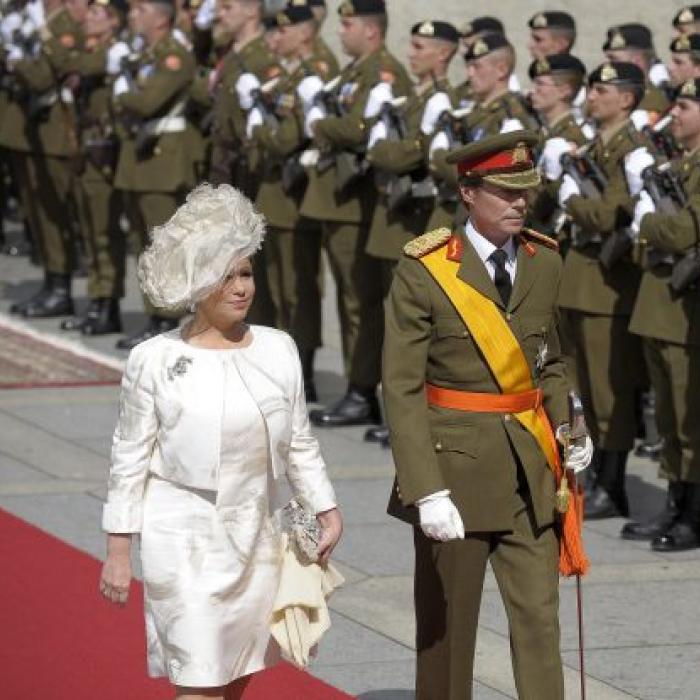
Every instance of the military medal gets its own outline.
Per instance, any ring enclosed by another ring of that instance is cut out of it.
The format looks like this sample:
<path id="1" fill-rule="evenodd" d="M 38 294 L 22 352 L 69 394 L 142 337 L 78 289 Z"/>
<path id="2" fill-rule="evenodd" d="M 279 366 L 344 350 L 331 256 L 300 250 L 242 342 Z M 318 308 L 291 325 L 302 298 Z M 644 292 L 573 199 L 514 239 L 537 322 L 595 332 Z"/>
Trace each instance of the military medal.
<path id="1" fill-rule="evenodd" d="M 535 361 L 537 375 L 539 376 L 543 370 L 547 360 L 548 354 L 548 346 L 546 340 L 543 339 L 538 349 Z"/>
<path id="2" fill-rule="evenodd" d="M 192 358 L 180 355 L 174 365 L 167 368 L 167 375 L 169 380 L 173 381 L 176 376 L 182 376 L 188 371 L 188 365 L 193 363 Z"/>

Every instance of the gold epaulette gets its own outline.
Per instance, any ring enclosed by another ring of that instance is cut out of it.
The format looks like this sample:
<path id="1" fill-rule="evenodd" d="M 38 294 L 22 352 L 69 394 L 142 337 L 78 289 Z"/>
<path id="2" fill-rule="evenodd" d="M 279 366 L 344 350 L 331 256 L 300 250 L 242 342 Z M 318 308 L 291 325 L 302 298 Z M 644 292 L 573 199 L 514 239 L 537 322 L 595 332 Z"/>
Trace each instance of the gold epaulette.
<path id="1" fill-rule="evenodd" d="M 532 229 L 524 227 L 521 231 L 521 235 L 531 240 L 541 244 L 553 250 L 558 251 L 559 249 L 559 245 L 557 241 L 544 234 L 538 232 Z"/>
<path id="2" fill-rule="evenodd" d="M 449 241 L 452 236 L 451 229 L 442 227 L 426 233 L 406 243 L 403 249 L 404 253 L 409 257 L 414 258 L 420 258 L 430 253 L 444 245 Z"/>

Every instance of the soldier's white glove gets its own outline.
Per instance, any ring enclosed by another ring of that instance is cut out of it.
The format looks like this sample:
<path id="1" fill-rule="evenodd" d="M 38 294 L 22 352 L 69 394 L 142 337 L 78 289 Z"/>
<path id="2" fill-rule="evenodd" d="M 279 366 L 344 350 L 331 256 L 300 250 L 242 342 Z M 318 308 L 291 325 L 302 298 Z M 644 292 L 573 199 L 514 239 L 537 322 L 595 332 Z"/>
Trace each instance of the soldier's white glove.
<path id="1" fill-rule="evenodd" d="M 642 172 L 648 167 L 654 165 L 654 159 L 646 147 L 640 147 L 624 156 L 624 168 L 630 194 L 634 197 L 641 191 L 643 187 Z"/>
<path id="2" fill-rule="evenodd" d="M 558 194 L 558 200 L 560 207 L 565 208 L 567 201 L 573 196 L 577 196 L 581 194 L 579 187 L 573 178 L 568 174 L 564 174 L 562 178 Z"/>
<path id="3" fill-rule="evenodd" d="M 25 14 L 34 26 L 35 31 L 39 29 L 45 24 L 45 12 L 43 0 L 33 0 L 35 1 L 27 3 L 24 9 Z"/>
<path id="4" fill-rule="evenodd" d="M 649 114 L 647 110 L 639 109 L 635 109 L 630 115 L 630 119 L 637 130 L 640 131 L 645 127 L 650 124 Z"/>
<path id="5" fill-rule="evenodd" d="M 547 140 L 543 150 L 539 165 L 540 169 L 548 180 L 556 180 L 560 179 L 562 175 L 561 156 L 572 151 L 572 143 L 561 137 L 555 137 Z"/>
<path id="6" fill-rule="evenodd" d="M 255 128 L 264 124 L 263 116 L 260 110 L 256 107 L 249 111 L 246 126 L 246 132 L 247 138 L 251 139 Z"/>
<path id="7" fill-rule="evenodd" d="M 363 114 L 364 118 L 369 119 L 376 117 L 379 113 L 383 105 L 393 100 L 394 97 L 390 83 L 384 82 L 379 82 L 370 90 Z"/>
<path id="8" fill-rule="evenodd" d="M 463 539 L 465 535 L 464 525 L 459 512 L 450 498 L 448 489 L 425 497 L 417 501 L 421 529 L 428 538 L 444 542 L 455 539 Z"/>
<path id="9" fill-rule="evenodd" d="M 14 33 L 19 30 L 23 23 L 23 19 L 20 13 L 16 12 L 12 12 L 5 16 L 0 23 L 0 36 L 2 37 L 2 41 L 6 46 L 11 45 L 14 39 Z"/>
<path id="10" fill-rule="evenodd" d="M 564 456 L 564 467 L 573 470 L 576 475 L 589 466 L 592 459 L 594 450 L 591 438 L 587 435 L 570 440 Z M 561 445 L 566 445 L 565 435 L 569 430 L 569 424 L 560 425 L 556 432 L 556 439 Z"/>
<path id="11" fill-rule="evenodd" d="M 637 201 L 635 205 L 633 221 L 631 225 L 632 230 L 636 233 L 639 232 L 642 220 L 646 214 L 653 213 L 657 210 L 651 197 L 646 190 L 643 189 L 639 192 Z"/>
<path id="12" fill-rule="evenodd" d="M 449 139 L 447 135 L 444 131 L 439 131 L 433 138 L 430 144 L 429 149 L 429 158 L 432 159 L 434 153 L 439 150 L 448 150 L 450 147 Z"/>
<path id="13" fill-rule="evenodd" d="M 503 121 L 501 126 L 500 133 L 507 133 L 525 129 L 522 123 L 519 119 L 513 118 L 508 118 Z"/>
<path id="14" fill-rule="evenodd" d="M 24 58 L 24 53 L 21 48 L 13 44 L 5 47 L 6 51 L 5 59 L 8 64 L 11 64 L 19 61 Z"/>
<path id="15" fill-rule="evenodd" d="M 654 85 L 658 87 L 662 86 L 671 82 L 670 74 L 666 66 L 661 62 L 656 62 L 651 68 L 648 73 L 650 82 Z"/>
<path id="16" fill-rule="evenodd" d="M 512 73 L 509 78 L 508 83 L 508 87 L 509 91 L 518 93 L 522 92 L 521 84 L 516 74 Z"/>
<path id="17" fill-rule="evenodd" d="M 302 102 L 305 113 L 310 109 L 317 94 L 323 90 L 324 84 L 320 77 L 316 75 L 310 75 L 301 80 L 296 89 L 297 94 Z"/>
<path id="18" fill-rule="evenodd" d="M 371 149 L 376 143 L 387 138 L 388 134 L 387 131 L 387 127 L 384 121 L 380 120 L 373 126 L 370 132 L 367 145 L 367 149 Z"/>
<path id="19" fill-rule="evenodd" d="M 253 92 L 260 88 L 261 84 L 257 77 L 251 73 L 243 73 L 238 79 L 235 86 L 237 92 L 239 103 L 241 108 L 246 111 L 251 109 L 253 105 Z"/>
<path id="20" fill-rule="evenodd" d="M 312 138 L 314 134 L 313 129 L 313 124 L 320 119 L 326 118 L 326 112 L 324 108 L 318 105 L 314 105 L 309 110 L 305 118 L 305 133 L 308 138 Z"/>
<path id="21" fill-rule="evenodd" d="M 428 99 L 425 106 L 422 117 L 420 127 L 422 133 L 426 135 L 431 135 L 434 131 L 438 120 L 445 111 L 451 110 L 452 106 L 448 95 L 444 92 L 437 92 Z"/>
<path id="22" fill-rule="evenodd" d="M 117 97 L 122 94 L 129 92 L 129 84 L 127 78 L 121 74 L 115 81 L 113 87 L 113 96 Z"/>
<path id="23" fill-rule="evenodd" d="M 216 13 L 216 0 L 203 0 L 203 1 L 195 17 L 194 24 L 199 30 L 204 31 L 210 29 L 213 25 Z"/>
<path id="24" fill-rule="evenodd" d="M 108 50 L 107 55 L 106 70 L 109 75 L 118 75 L 121 71 L 121 62 L 123 58 L 129 55 L 131 51 L 129 45 L 122 41 L 114 43 Z"/>

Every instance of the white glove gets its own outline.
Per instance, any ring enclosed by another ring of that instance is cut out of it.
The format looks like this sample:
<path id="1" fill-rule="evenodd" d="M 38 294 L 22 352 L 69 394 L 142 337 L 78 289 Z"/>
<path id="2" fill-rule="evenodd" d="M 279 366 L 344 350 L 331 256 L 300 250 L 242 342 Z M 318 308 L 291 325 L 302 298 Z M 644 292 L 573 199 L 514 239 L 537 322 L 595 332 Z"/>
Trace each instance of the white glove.
<path id="1" fill-rule="evenodd" d="M 433 138 L 430 144 L 429 149 L 429 157 L 431 160 L 435 151 L 442 150 L 448 150 L 450 146 L 449 140 L 447 134 L 443 131 L 439 131 Z"/>
<path id="2" fill-rule="evenodd" d="M 420 128 L 423 134 L 428 135 L 433 134 L 438 120 L 445 111 L 451 110 L 452 106 L 448 95 L 444 92 L 438 92 L 430 97 L 426 103 L 421 120 Z"/>
<path id="3" fill-rule="evenodd" d="M 367 145 L 367 149 L 371 149 L 378 141 L 385 140 L 388 135 L 387 131 L 387 127 L 384 121 L 380 120 L 373 126 L 370 132 Z"/>
<path id="4" fill-rule="evenodd" d="M 503 121 L 501 126 L 500 133 L 507 133 L 525 129 L 522 123 L 519 119 L 513 118 L 508 118 Z"/>
<path id="5" fill-rule="evenodd" d="M 567 202 L 571 196 L 576 196 L 581 194 L 578 186 L 574 179 L 569 174 L 564 174 L 562 178 L 558 194 L 558 200 L 560 207 L 565 208 Z"/>
<path id="6" fill-rule="evenodd" d="M 115 81 L 113 87 L 113 96 L 116 97 L 124 93 L 129 93 L 129 84 L 127 78 L 121 74 Z"/>
<path id="7" fill-rule="evenodd" d="M 203 0 L 203 1 L 195 17 L 194 24 L 200 30 L 205 31 L 211 28 L 213 25 L 216 13 L 216 0 Z"/>
<path id="8" fill-rule="evenodd" d="M 572 151 L 572 143 L 561 137 L 555 137 L 547 140 L 545 144 L 539 164 L 539 168 L 549 180 L 556 180 L 560 179 L 562 175 L 561 156 Z"/>
<path id="9" fill-rule="evenodd" d="M 440 541 L 445 541 L 465 538 L 465 532 L 463 522 L 459 512 L 450 498 L 449 491 L 445 490 L 430 495 L 421 499 L 417 503 L 419 511 L 420 526 L 424 534 L 429 538 Z"/>
<path id="10" fill-rule="evenodd" d="M 123 58 L 129 55 L 131 51 L 129 45 L 122 41 L 114 43 L 109 49 L 108 48 L 106 70 L 109 75 L 118 75 L 121 71 L 121 62 Z"/>
<path id="11" fill-rule="evenodd" d="M 508 80 L 508 87 L 509 91 L 518 93 L 522 92 L 520 81 L 515 73 L 511 73 L 511 74 Z"/>
<path id="12" fill-rule="evenodd" d="M 637 130 L 640 131 L 646 126 L 650 124 L 649 114 L 647 110 L 639 109 L 635 109 L 630 115 L 630 119 Z"/>
<path id="13" fill-rule="evenodd" d="M 320 153 L 318 149 L 313 148 L 304 150 L 300 156 L 299 161 L 302 166 L 306 168 L 310 168 L 315 167 L 318 162 L 320 155 Z"/>
<path id="14" fill-rule="evenodd" d="M 263 126 L 264 122 L 263 116 L 260 110 L 256 107 L 249 111 L 246 126 L 246 134 L 248 139 L 252 138 L 254 129 L 259 126 Z"/>
<path id="15" fill-rule="evenodd" d="M 567 469 L 572 469 L 576 475 L 590 465 L 594 450 L 591 437 L 587 434 L 581 437 L 573 439 L 569 443 L 564 456 L 564 467 Z M 556 432 L 556 439 L 561 445 L 566 445 L 565 436 L 569 429 L 569 424 L 560 425 Z"/>
<path id="16" fill-rule="evenodd" d="M 666 66 L 663 63 L 659 62 L 652 66 L 648 73 L 650 82 L 654 85 L 658 87 L 671 82 L 670 74 Z"/>
<path id="17" fill-rule="evenodd" d="M 326 112 L 324 108 L 318 105 L 315 105 L 310 108 L 305 118 L 305 133 L 308 138 L 313 138 L 314 133 L 312 127 L 314 123 L 320 119 L 326 118 Z"/>
<path id="18" fill-rule="evenodd" d="M 5 16 L 0 23 L 0 35 L 4 44 L 8 45 L 12 44 L 14 37 L 14 33 L 22 26 L 23 20 L 22 16 L 17 12 L 12 12 Z"/>
<path id="19" fill-rule="evenodd" d="M 24 58 L 24 53 L 21 48 L 13 44 L 4 47 L 6 48 L 6 54 L 5 59 L 7 62 L 9 64 L 20 61 Z"/>
<path id="20" fill-rule="evenodd" d="M 394 98 L 391 86 L 388 82 L 380 82 L 370 89 L 363 116 L 368 119 L 376 117 L 385 103 L 391 102 Z"/>
<path id="21" fill-rule="evenodd" d="M 43 0 L 37 0 L 27 3 L 24 9 L 25 14 L 31 21 L 35 29 L 40 29 L 45 23 L 45 12 Z"/>
<path id="22" fill-rule="evenodd" d="M 630 194 L 634 197 L 641 191 L 643 187 L 642 172 L 648 167 L 654 165 L 654 159 L 648 151 L 646 147 L 640 147 L 624 156 L 624 168 Z"/>
<path id="23" fill-rule="evenodd" d="M 257 77 L 251 73 L 243 73 L 238 79 L 235 86 L 237 93 L 240 106 L 244 111 L 250 110 L 253 105 L 253 99 L 252 95 L 254 91 L 260 88 L 261 84 Z"/>
<path id="24" fill-rule="evenodd" d="M 298 85 L 296 91 L 302 102 L 305 113 L 310 109 L 317 94 L 323 90 L 324 83 L 317 75 L 311 75 L 304 78 Z"/>
<path id="25" fill-rule="evenodd" d="M 651 196 L 643 188 L 638 194 L 638 198 L 635 205 L 633 221 L 631 225 L 632 230 L 636 233 L 639 232 L 642 220 L 646 214 L 653 213 L 657 210 Z"/>

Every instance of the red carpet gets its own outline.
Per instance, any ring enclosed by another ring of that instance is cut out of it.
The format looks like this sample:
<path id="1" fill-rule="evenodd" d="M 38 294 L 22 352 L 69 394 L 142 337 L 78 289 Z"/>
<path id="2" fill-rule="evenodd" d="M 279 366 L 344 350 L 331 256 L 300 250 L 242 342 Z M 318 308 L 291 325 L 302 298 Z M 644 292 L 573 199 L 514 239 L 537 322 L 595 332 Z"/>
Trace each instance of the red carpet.
<path id="1" fill-rule="evenodd" d="M 123 610 L 104 601 L 97 590 L 101 562 L 0 509 L 0 669 L 0 697 L 4 700 L 169 700 L 174 695 L 168 682 L 151 680 L 146 676 L 141 583 L 133 584 L 129 603 Z M 348 700 L 349 696 L 286 664 L 257 675 L 245 693 L 245 700 Z"/>

